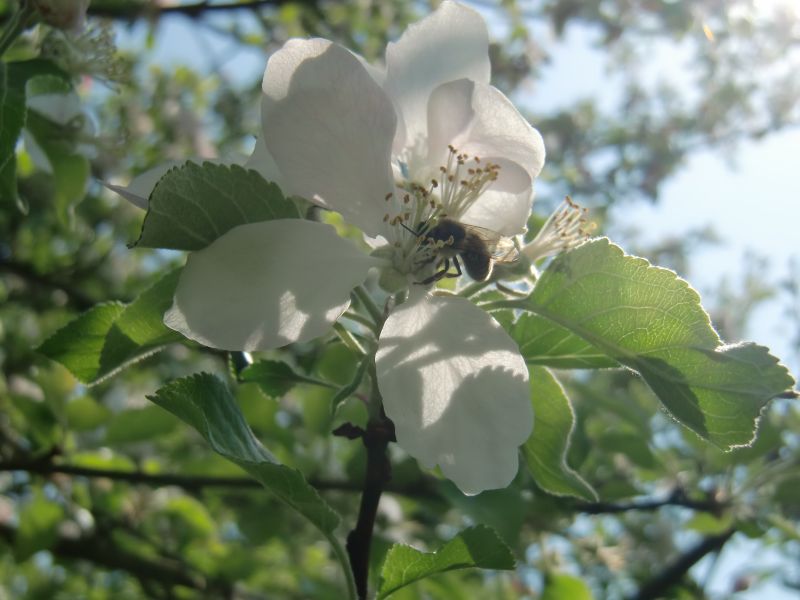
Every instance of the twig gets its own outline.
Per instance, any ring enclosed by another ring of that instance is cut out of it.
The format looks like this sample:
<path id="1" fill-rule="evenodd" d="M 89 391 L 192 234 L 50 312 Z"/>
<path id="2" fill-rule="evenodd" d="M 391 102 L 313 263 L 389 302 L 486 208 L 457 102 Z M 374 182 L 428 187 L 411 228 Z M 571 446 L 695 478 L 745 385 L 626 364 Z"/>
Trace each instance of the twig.
<path id="1" fill-rule="evenodd" d="M 591 503 L 585 502 L 576 503 L 572 505 L 575 510 L 587 514 L 611 514 L 632 511 L 640 511 L 657 510 L 666 506 L 678 506 L 694 510 L 718 514 L 726 507 L 726 503 L 712 498 L 700 500 L 692 499 L 686 496 L 683 490 L 677 489 L 664 499 L 648 499 L 625 503 L 595 502 Z"/>
<path id="2" fill-rule="evenodd" d="M 250 2 L 219 2 L 215 3 L 205 0 L 191 4 L 161 5 L 154 3 L 128 4 L 116 6 L 108 6 L 102 5 L 96 6 L 90 5 L 88 11 L 89 15 L 107 18 L 126 19 L 135 19 L 141 17 L 156 17 L 167 14 L 178 14 L 194 18 L 199 17 L 206 13 L 235 11 L 240 10 L 253 10 L 269 6 L 277 7 L 290 3 L 296 4 L 300 3 L 316 6 L 317 0 L 254 0 Z"/>
<path id="3" fill-rule="evenodd" d="M 59 474 L 97 478 L 102 478 L 155 487 L 176 486 L 193 492 L 212 487 L 225 487 L 235 489 L 260 489 L 263 485 L 250 477 L 226 476 L 197 476 L 168 473 L 151 474 L 139 471 L 97 468 L 55 463 L 51 461 L 52 455 L 34 460 L 20 460 L 0 462 L 0 472 L 19 471 L 42 475 Z M 681 493 L 673 493 L 667 498 L 642 500 L 628 503 L 584 502 L 567 505 L 570 510 L 587 514 L 611 514 L 624 512 L 657 510 L 667 506 L 677 506 L 717 514 L 726 507 L 726 503 L 715 500 L 695 500 L 687 498 Z M 392 485 L 387 479 L 383 486 L 383 491 L 413 498 L 435 498 L 439 496 L 434 480 L 424 479 L 402 485 Z M 308 481 L 312 486 L 321 491 L 359 492 L 364 488 L 360 481 L 313 478 Z M 354 427 L 354 434 L 349 435 L 339 432 L 340 436 L 355 439 L 363 436 L 363 430 Z"/>
<path id="4" fill-rule="evenodd" d="M 212 584 L 200 575 L 190 571 L 185 566 L 163 558 L 153 560 L 139 556 L 113 544 L 110 536 L 97 532 L 90 535 L 73 538 L 60 536 L 48 550 L 59 558 L 86 560 L 106 568 L 124 570 L 143 582 L 155 582 L 167 586 L 181 586 L 203 591 L 216 590 L 221 598 L 227 597 L 231 594 L 230 585 Z M 16 528 L 0 523 L 0 538 L 13 545 L 17 533 Z"/>
<path id="5" fill-rule="evenodd" d="M 369 564 L 370 548 L 380 498 L 385 485 L 391 478 L 391 467 L 387 454 L 388 443 L 395 439 L 393 424 L 387 419 L 383 418 L 369 423 L 362 437 L 367 453 L 367 465 L 357 524 L 347 537 L 346 547 L 355 581 L 359 600 L 366 600 Z"/>
<path id="6" fill-rule="evenodd" d="M 731 528 L 721 534 L 706 537 L 694 547 L 684 554 L 680 556 L 663 570 L 650 580 L 644 583 L 637 593 L 630 600 L 653 600 L 664 597 L 665 593 L 680 582 L 689 570 L 703 558 L 711 552 L 720 551 L 724 545 L 735 533 L 735 529 Z"/>
<path id="7" fill-rule="evenodd" d="M 165 473 L 151 474 L 138 471 L 96 468 L 52 463 L 48 459 L 7 461 L 0 463 L 0 472 L 19 471 L 41 475 L 60 474 L 96 478 L 102 478 L 154 487 L 176 486 L 191 492 L 198 492 L 204 488 L 221 487 L 244 490 L 262 489 L 263 485 L 251 477 L 194 476 Z M 417 483 L 400 486 L 385 485 L 384 491 L 415 498 L 432 498 L 439 497 L 434 486 L 425 480 L 421 480 Z M 308 481 L 312 486 L 321 491 L 358 492 L 362 490 L 361 482 L 357 481 L 320 479 L 313 478 Z"/>
<path id="8" fill-rule="evenodd" d="M 254 479 L 245 477 L 218 477 L 192 476 L 173 474 L 151 474 L 135 471 L 83 467 L 72 465 L 61 465 L 52 463 L 47 460 L 35 461 L 13 461 L 0 463 L 0 472 L 7 471 L 23 471 L 42 475 L 57 474 L 62 474 L 95 478 L 104 478 L 131 483 L 145 484 L 156 487 L 174 485 L 188 490 L 195 491 L 205 487 L 222 487 L 260 489 L 262 485 Z"/>

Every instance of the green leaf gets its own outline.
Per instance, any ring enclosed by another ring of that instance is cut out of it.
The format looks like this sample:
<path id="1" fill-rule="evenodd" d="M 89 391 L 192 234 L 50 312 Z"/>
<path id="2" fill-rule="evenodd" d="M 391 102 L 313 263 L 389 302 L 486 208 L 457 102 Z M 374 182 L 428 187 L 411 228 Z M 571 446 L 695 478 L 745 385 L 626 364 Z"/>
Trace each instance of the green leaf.
<path id="1" fill-rule="evenodd" d="M 129 443 L 134 443 L 162 437 L 175 429 L 178 423 L 172 415 L 154 406 L 147 406 L 143 408 L 126 410 L 113 416 L 106 429 L 105 443 L 111 446 Z"/>
<path id="2" fill-rule="evenodd" d="M 55 502 L 46 498 L 41 492 L 37 492 L 33 499 L 24 506 L 20 512 L 19 523 L 14 542 L 14 548 L 15 556 L 18 561 L 23 561 L 39 551 L 50 547 L 56 542 L 58 535 L 58 527 L 64 516 L 63 508 Z"/>
<path id="3" fill-rule="evenodd" d="M 335 414 L 340 404 L 356 392 L 361 384 L 370 362 L 369 360 L 365 359 L 360 364 L 351 382 L 341 387 L 334 396 L 331 401 L 331 413 Z"/>
<path id="4" fill-rule="evenodd" d="M 162 315 L 171 305 L 180 270 L 169 273 L 127 306 L 119 303 L 101 304 L 91 309 L 58 331 L 40 346 L 39 351 L 63 365 L 82 382 L 88 384 L 95 383 L 129 365 L 151 354 L 169 343 L 180 341 L 183 337 L 163 324 Z"/>
<path id="5" fill-rule="evenodd" d="M 231 229 L 239 225 L 275 219 L 300 217 L 297 207 L 290 199 L 286 199 L 277 185 L 263 179 L 257 172 L 237 166 L 216 165 L 206 162 L 201 166 L 188 162 L 183 166 L 172 169 L 160 180 L 151 194 L 147 212 L 140 237 L 135 246 L 184 250 L 198 250 L 205 247 Z"/>
<path id="6" fill-rule="evenodd" d="M 622 250 L 605 239 L 597 239 L 558 257 L 543 274 L 532 294 L 516 306 L 536 313 L 575 333 L 621 364 L 639 372 L 672 416 L 704 438 L 725 449 L 752 443 L 760 411 L 772 398 L 792 387 L 794 381 L 786 369 L 763 347 L 752 344 L 722 346 L 695 291 L 672 271 L 652 266 L 644 259 L 624 255 Z"/>
<path id="7" fill-rule="evenodd" d="M 333 388 L 334 386 L 318 379 L 300 374 L 283 361 L 262 360 L 247 367 L 241 372 L 239 377 L 242 382 L 254 382 L 261 388 L 264 393 L 273 398 L 279 398 L 286 394 L 295 384 L 304 383 L 326 387 Z"/>
<path id="8" fill-rule="evenodd" d="M 27 120 L 26 95 L 26 84 L 39 76 L 56 77 L 65 85 L 70 85 L 70 77 L 49 61 L 38 59 L 7 63 L 0 62 L 0 206 L 13 204 L 22 210 L 24 206 L 17 195 L 16 182 L 16 165 L 15 148 Z"/>
<path id="9" fill-rule="evenodd" d="M 51 143 L 41 145 L 49 159 L 53 169 L 53 175 L 55 186 L 55 196 L 56 208 L 63 223 L 69 222 L 73 205 L 83 199 L 90 174 L 90 164 L 88 159 L 77 152 L 67 143 Z"/>
<path id="10" fill-rule="evenodd" d="M 66 417 L 70 428 L 75 431 L 88 431 L 96 428 L 108 422 L 112 415 L 111 411 L 105 406 L 99 403 L 90 396 L 82 396 L 69 402 L 66 407 Z"/>
<path id="11" fill-rule="evenodd" d="M 438 490 L 451 506 L 472 522 L 481 524 L 492 528 L 508 546 L 513 548 L 519 545 L 530 506 L 530 502 L 524 497 L 516 486 L 511 486 L 501 489 L 488 490 L 473 496 L 466 496 L 454 484 L 444 479 L 437 486 Z"/>
<path id="12" fill-rule="evenodd" d="M 522 450 L 530 472 L 539 487 L 549 493 L 560 496 L 568 495 L 578 497 L 588 501 L 594 501 L 598 499 L 595 490 L 577 473 L 569 467 L 566 461 L 570 440 L 575 423 L 575 416 L 569 400 L 559 382 L 545 367 L 529 367 L 530 377 L 531 400 L 534 412 L 534 427 L 530 437 L 523 446 Z"/>
<path id="13" fill-rule="evenodd" d="M 529 365 L 540 365 L 563 369 L 589 369 L 618 367 L 619 364 L 603 352 L 561 325 L 535 314 L 523 314 L 509 329 L 510 336 L 518 343 L 522 355 Z"/>
<path id="14" fill-rule="evenodd" d="M 647 439 L 640 434 L 628 431 L 604 431 L 597 441 L 598 447 L 610 453 L 619 453 L 625 455 L 633 464 L 646 469 L 654 469 L 658 467 L 658 462 L 656 458 L 649 447 Z"/>
<path id="15" fill-rule="evenodd" d="M 697 513 L 683 525 L 686 529 L 690 529 L 706 535 L 718 535 L 729 529 L 734 524 L 734 515 L 729 512 L 718 516 L 707 513 Z"/>
<path id="16" fill-rule="evenodd" d="M 545 577 L 544 589 L 540 600 L 593 600 L 593 595 L 587 584 L 579 578 L 565 573 L 547 573 Z"/>
<path id="17" fill-rule="evenodd" d="M 477 526 L 462 531 L 437 551 L 433 553 L 426 553 L 404 545 L 394 545 L 388 552 L 382 568 L 380 589 L 378 599 L 386 598 L 399 589 L 416 581 L 435 574 L 458 569 L 470 568 L 499 569 L 509 570 L 514 568 L 515 561 L 510 550 L 490 527 Z"/>
<path id="18" fill-rule="evenodd" d="M 17 200 L 16 187 L 16 171 L 15 148 L 25 123 L 26 112 L 24 86 L 13 85 L 18 82 L 9 81 L 9 70 L 4 62 L 0 62 L 0 173 L 2 184 L 0 188 L 0 205 L 16 204 Z"/>
<path id="19" fill-rule="evenodd" d="M 240 466 L 279 498 L 303 515 L 329 537 L 339 522 L 339 517 L 307 482 L 299 471 L 280 464 L 259 442 L 245 421 L 237 406 L 233 397 L 222 381 L 209 374 L 201 374 L 177 380 L 162 388 L 148 399 L 169 411 L 194 428 L 208 441 L 214 451 Z"/>
<path id="20" fill-rule="evenodd" d="M 52 170 L 55 204 L 59 218 L 65 223 L 69 222 L 74 204 L 83 199 L 90 173 L 89 160 L 78 151 L 81 132 L 73 126 L 52 121 L 48 115 L 40 114 L 37 110 L 29 109 L 27 115 L 26 129 L 39 149 L 45 156 Z M 62 80 L 49 76 L 43 76 L 31 79 L 28 88 L 28 98 L 35 98 L 37 91 L 50 97 L 61 98 L 61 102 L 69 102 L 70 95 L 64 92 Z"/>

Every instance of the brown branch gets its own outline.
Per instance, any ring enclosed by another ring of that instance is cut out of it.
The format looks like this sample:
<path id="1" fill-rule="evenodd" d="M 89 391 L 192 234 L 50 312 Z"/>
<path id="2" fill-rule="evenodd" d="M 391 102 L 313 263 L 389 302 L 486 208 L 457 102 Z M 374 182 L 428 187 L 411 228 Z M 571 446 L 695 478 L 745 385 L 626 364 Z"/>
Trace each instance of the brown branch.
<path id="1" fill-rule="evenodd" d="M 707 555 L 711 553 L 720 551 L 724 545 L 735 533 L 735 529 L 732 528 L 720 534 L 706 537 L 702 541 L 668 565 L 659 573 L 650 580 L 644 583 L 637 593 L 630 600 L 653 600 L 664 597 L 665 593 L 680 582 L 691 568 Z"/>
<path id="2" fill-rule="evenodd" d="M 23 461 L 12 461 L 0 463 L 0 472 L 7 471 L 22 471 L 41 475 L 62 474 L 95 478 L 104 478 L 136 484 L 144 484 L 155 487 L 174 485 L 192 491 L 196 491 L 206 487 L 221 487 L 255 489 L 263 487 L 258 481 L 247 477 L 219 477 L 193 476 L 174 474 L 151 474 L 135 471 L 84 467 L 72 465 L 61 465 L 52 463 L 47 456 L 45 460 Z"/>
<path id="3" fill-rule="evenodd" d="M 198 492 L 204 488 L 219 487 L 246 490 L 262 489 L 262 485 L 253 478 L 242 476 L 197 476 L 168 473 L 154 474 L 128 470 L 96 468 L 54 463 L 50 454 L 39 459 L 0 462 L 0 472 L 19 471 L 42 475 L 59 474 L 96 478 L 103 478 L 135 484 L 141 484 L 153 487 L 176 486 L 191 492 Z M 628 503 L 584 502 L 569 504 L 568 509 L 590 515 L 620 513 L 630 511 L 652 511 L 668 506 L 677 506 L 717 514 L 726 508 L 727 503 L 712 499 L 696 500 L 687 497 L 680 490 L 665 498 L 642 500 Z M 419 499 L 434 499 L 440 497 L 433 480 L 421 479 L 417 482 L 395 485 L 388 481 L 382 489 L 386 492 Z M 357 481 L 311 478 L 308 482 L 319 491 L 360 492 L 364 482 Z"/>
<path id="4" fill-rule="evenodd" d="M 227 12 L 241 10 L 255 10 L 270 6 L 277 7 L 287 4 L 305 4 L 316 7 L 318 0 L 253 0 L 249 2 L 210 2 L 206 0 L 189 4 L 168 5 L 164 6 L 149 2 L 122 4 L 118 6 L 89 6 L 88 15 L 106 18 L 131 20 L 142 17 L 155 18 L 169 14 L 178 14 L 193 18 L 198 18 L 207 13 Z"/>
<path id="5" fill-rule="evenodd" d="M 225 598 L 231 595 L 231 585 L 210 582 L 201 575 L 193 572 L 184 565 L 162 557 L 156 560 L 142 557 L 113 544 L 110 537 L 99 532 L 88 535 L 72 538 L 60 536 L 48 550 L 57 558 L 71 560 L 85 560 L 109 569 L 119 569 L 127 572 L 140 580 L 145 587 L 150 583 L 157 583 L 167 587 L 180 586 L 202 591 L 216 591 L 217 597 Z M 8 525 L 0 523 L 0 538 L 9 544 L 14 545 L 18 530 Z"/>
<path id="6" fill-rule="evenodd" d="M 160 474 L 152 474 L 139 471 L 97 468 L 55 463 L 51 462 L 52 454 L 35 460 L 17 460 L 0 462 L 0 472 L 19 471 L 46 476 L 53 474 L 60 474 L 93 478 L 103 478 L 135 484 L 141 484 L 153 487 L 176 486 L 195 493 L 207 487 L 223 487 L 246 490 L 263 488 L 262 484 L 249 477 L 227 476 L 195 476 L 166 473 Z M 395 494 L 418 498 L 439 498 L 433 485 L 421 479 L 418 483 L 400 486 L 387 485 L 384 490 Z M 333 480 L 312 478 L 308 481 L 312 486 L 321 491 L 361 492 L 362 488 L 362 481 Z"/>
<path id="7" fill-rule="evenodd" d="M 705 499 L 690 499 L 681 489 L 677 489 L 664 499 L 648 499 L 625 503 L 597 502 L 590 503 L 586 502 L 575 503 L 570 506 L 577 511 L 587 514 L 613 514 L 631 511 L 652 511 L 668 506 L 675 506 L 687 508 L 694 510 L 719 514 L 726 508 L 727 504 L 712 497 Z"/>
<path id="8" fill-rule="evenodd" d="M 388 442 L 395 440 L 394 425 L 384 417 L 370 422 L 361 437 L 367 452 L 367 465 L 358 517 L 356 527 L 347 535 L 346 548 L 354 578 L 359 600 L 366 600 L 368 579 L 371 540 L 373 535 L 378 506 L 384 488 L 391 478 L 391 465 L 387 455 Z"/>

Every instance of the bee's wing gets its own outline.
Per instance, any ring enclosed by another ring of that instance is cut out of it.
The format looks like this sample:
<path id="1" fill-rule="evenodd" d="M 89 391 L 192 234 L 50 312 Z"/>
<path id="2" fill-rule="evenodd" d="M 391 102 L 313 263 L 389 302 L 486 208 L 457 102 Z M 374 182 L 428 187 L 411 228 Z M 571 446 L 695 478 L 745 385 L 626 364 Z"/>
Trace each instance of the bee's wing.
<path id="1" fill-rule="evenodd" d="M 511 263 L 517 261 L 520 255 L 518 245 L 515 240 L 490 229 L 461 223 L 461 225 L 470 232 L 480 238 L 486 245 L 491 255 L 492 260 L 498 263 Z"/>
<path id="2" fill-rule="evenodd" d="M 513 238 L 501 237 L 497 242 L 492 250 L 492 259 L 497 263 L 512 263 L 517 261 L 520 257 L 520 253 L 518 245 Z"/>

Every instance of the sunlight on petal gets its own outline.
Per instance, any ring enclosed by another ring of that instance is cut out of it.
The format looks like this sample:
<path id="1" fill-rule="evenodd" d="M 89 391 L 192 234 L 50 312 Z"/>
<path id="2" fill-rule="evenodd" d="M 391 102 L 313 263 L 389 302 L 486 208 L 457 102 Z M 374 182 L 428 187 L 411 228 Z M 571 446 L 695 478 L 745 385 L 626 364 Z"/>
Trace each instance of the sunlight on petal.
<path id="1" fill-rule="evenodd" d="M 363 281 L 369 269 L 376 261 L 363 253 L 351 242 L 338 236 L 332 226 L 298 219 L 283 219 L 243 225 L 231 230 L 204 249 L 191 254 L 181 275 L 172 306 L 165 315 L 164 322 L 171 328 L 207 346 L 228 350 L 254 351 L 279 347 L 289 343 L 307 341 L 325 334 L 340 315 L 348 308 L 351 289 Z"/>
<path id="2" fill-rule="evenodd" d="M 371 235 L 381 234 L 385 195 L 395 189 L 390 160 L 397 119 L 391 101 L 357 58 L 344 48 L 326 40 L 290 40 L 270 58 L 263 80 L 262 121 L 265 143 L 281 174 L 286 193 L 299 195 L 339 212 L 346 220 Z"/>
<path id="3" fill-rule="evenodd" d="M 387 77 L 386 89 L 399 108 L 407 129 L 406 139 L 412 144 L 425 135 L 427 124 L 427 102 L 432 91 L 441 84 L 463 78 L 485 83 L 489 83 L 490 73 L 488 30 L 482 18 L 475 10 L 446 0 L 435 12 L 408 28 L 397 42 L 389 44 L 386 51 Z"/>
<path id="4" fill-rule="evenodd" d="M 518 463 L 518 448 L 527 438 L 532 428 L 533 418 L 529 397 L 527 368 L 516 344 L 493 318 L 463 298 L 452 296 L 432 296 L 419 292 L 389 316 L 381 334 L 376 361 L 378 382 L 387 416 L 394 422 L 399 445 L 427 467 L 440 466 L 444 474 L 468 495 L 507 486 L 516 474 Z"/>

